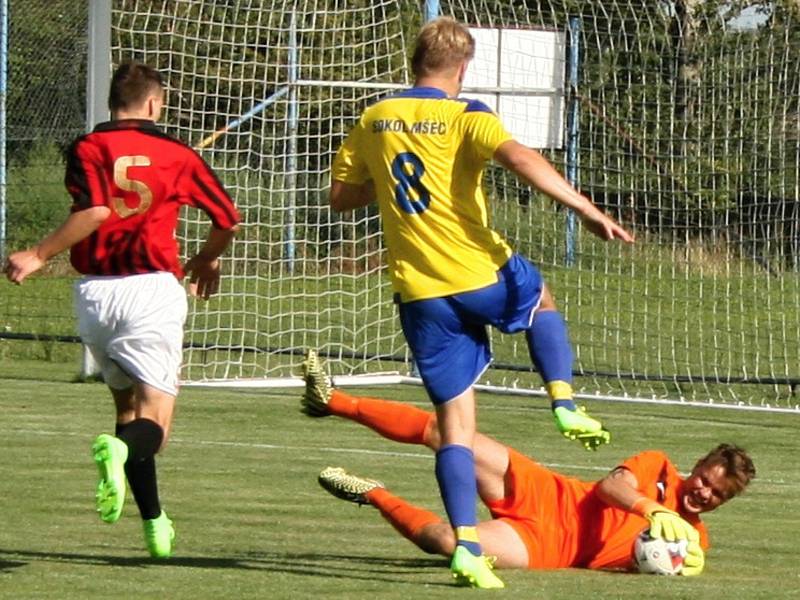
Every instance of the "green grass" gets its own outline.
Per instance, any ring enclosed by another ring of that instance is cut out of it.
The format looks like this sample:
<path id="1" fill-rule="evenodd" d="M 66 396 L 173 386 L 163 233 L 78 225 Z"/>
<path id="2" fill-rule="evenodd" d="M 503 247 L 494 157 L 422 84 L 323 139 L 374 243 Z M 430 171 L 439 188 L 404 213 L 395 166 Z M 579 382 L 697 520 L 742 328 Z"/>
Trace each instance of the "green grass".
<path id="1" fill-rule="evenodd" d="M 159 461 L 162 500 L 178 529 L 176 556 L 164 564 L 145 559 L 138 516 L 131 500 L 120 522 L 110 527 L 99 520 L 93 510 L 94 469 L 88 449 L 93 436 L 112 427 L 112 405 L 102 384 L 70 384 L 75 365 L 4 361 L 0 365 L 0 471 L 4 488 L 0 497 L 0 597 L 17 599 L 164 598 L 176 599 L 319 598 L 387 599 L 456 598 L 470 592 L 450 587 L 445 562 L 416 550 L 368 507 L 358 508 L 327 495 L 314 481 L 323 466 L 337 465 L 384 480 L 389 488 L 443 515 L 433 474 L 433 460 L 425 449 L 391 443 L 352 423 L 334 418 L 311 420 L 298 413 L 298 390 L 232 391 L 184 388 L 179 401 L 172 441 Z M 627 456 L 645 448 L 664 448 L 683 471 L 718 441 L 737 442 L 752 451 L 759 475 L 746 494 L 707 517 L 713 548 L 708 552 L 706 572 L 699 578 L 685 579 L 570 570 L 546 572 L 506 571 L 504 598 L 789 598 L 800 589 L 796 548 L 800 509 L 798 416 L 724 410 L 593 403 L 592 410 L 606 420 L 616 436 L 612 445 L 590 454 L 559 437 L 541 400 L 484 395 L 479 399 L 479 419 L 482 430 L 563 471 L 585 479 L 597 479 Z M 387 397 L 428 405 L 421 387 L 360 389 L 358 393 Z"/>

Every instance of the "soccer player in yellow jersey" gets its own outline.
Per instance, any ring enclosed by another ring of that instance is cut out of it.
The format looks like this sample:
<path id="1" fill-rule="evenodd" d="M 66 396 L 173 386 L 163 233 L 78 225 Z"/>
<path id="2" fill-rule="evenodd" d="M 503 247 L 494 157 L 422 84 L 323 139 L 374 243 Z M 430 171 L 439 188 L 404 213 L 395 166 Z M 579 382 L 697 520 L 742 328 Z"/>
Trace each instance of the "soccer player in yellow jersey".
<path id="1" fill-rule="evenodd" d="M 572 353 L 566 326 L 537 268 L 512 250 L 502 237 L 489 227 L 487 202 L 481 187 L 482 172 L 488 161 L 493 159 L 580 216 L 584 227 L 602 239 L 634 242 L 630 234 L 573 188 L 541 154 L 516 142 L 489 108 L 478 101 L 457 99 L 468 64 L 474 55 L 474 40 L 466 27 L 444 16 L 427 23 L 419 33 L 412 62 L 416 80 L 413 88 L 381 100 L 366 110 L 337 153 L 333 166 L 330 205 L 336 211 L 352 210 L 378 201 L 388 253 L 389 270 L 399 307 L 401 325 L 427 391 L 435 407 L 442 444 L 436 454 L 436 474 L 445 508 L 458 541 L 450 566 L 457 583 L 479 587 L 503 587 L 481 550 L 476 530 L 476 478 L 472 446 L 476 428 L 474 383 L 488 366 L 491 356 L 486 326 L 491 325 L 504 333 L 525 332 L 531 357 L 547 388 L 558 429 L 591 449 L 611 439 L 601 424 L 576 407 L 572 398 Z"/>

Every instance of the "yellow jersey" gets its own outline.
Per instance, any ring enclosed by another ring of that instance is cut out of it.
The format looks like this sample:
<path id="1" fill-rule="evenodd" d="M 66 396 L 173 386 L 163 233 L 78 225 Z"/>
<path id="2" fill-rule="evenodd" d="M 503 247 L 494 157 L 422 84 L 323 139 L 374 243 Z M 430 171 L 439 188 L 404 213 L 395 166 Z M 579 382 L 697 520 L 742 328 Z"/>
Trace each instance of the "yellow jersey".
<path id="1" fill-rule="evenodd" d="M 439 297 L 479 289 L 497 282 L 497 272 L 513 253 L 502 237 L 489 226 L 487 202 L 481 186 L 483 170 L 499 145 L 512 138 L 496 115 L 480 101 L 449 98 L 443 90 L 426 87 L 416 87 L 386 98 L 367 108 L 338 151 L 332 167 L 332 179 L 353 184 L 362 184 L 370 180 L 374 182 L 388 255 L 388 265 L 393 287 L 403 302 Z"/>

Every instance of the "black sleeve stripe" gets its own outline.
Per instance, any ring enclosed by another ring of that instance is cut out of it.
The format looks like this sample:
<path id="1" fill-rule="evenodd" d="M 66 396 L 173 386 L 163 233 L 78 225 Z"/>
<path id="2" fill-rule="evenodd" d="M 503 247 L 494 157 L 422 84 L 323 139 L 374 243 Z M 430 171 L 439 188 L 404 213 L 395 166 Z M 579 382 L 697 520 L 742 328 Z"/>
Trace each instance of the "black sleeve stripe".
<path id="1" fill-rule="evenodd" d="M 137 272 L 145 271 L 148 272 L 154 272 L 158 270 L 156 266 L 153 264 L 149 250 L 142 237 L 137 237 L 135 241 L 130 250 L 132 259 L 131 261 Z"/>
<path id="2" fill-rule="evenodd" d="M 207 175 L 209 175 L 211 179 L 215 181 L 218 187 L 222 190 L 227 190 L 226 187 L 223 183 L 219 178 L 216 173 L 205 161 L 197 152 L 192 149 L 192 151 L 195 155 L 199 161 L 201 166 Z"/>
<path id="3" fill-rule="evenodd" d="M 74 204 L 82 208 L 88 208 L 91 204 L 90 196 L 85 168 L 77 153 L 77 147 L 80 140 L 78 140 L 70 146 L 67 158 L 67 168 L 65 176 L 65 185 L 72 196 L 74 190 L 78 189 L 78 195 L 73 197 Z"/>
<path id="4" fill-rule="evenodd" d="M 235 224 L 238 220 L 235 213 L 231 209 L 231 202 L 223 199 L 211 189 L 207 185 L 196 173 L 192 173 L 192 180 L 205 195 L 210 200 L 227 216 L 229 222 Z M 217 225 L 215 217 L 214 216 L 210 215 Z"/>
<path id="5" fill-rule="evenodd" d="M 209 198 L 214 203 L 225 213 L 231 223 L 238 223 L 239 219 L 237 218 L 235 210 L 232 210 L 233 201 L 225 191 L 225 187 L 216 174 L 207 164 L 199 153 L 193 148 L 182 141 L 175 138 L 157 128 L 145 128 L 136 130 L 143 134 L 155 137 L 161 140 L 175 144 L 179 146 L 192 154 L 194 160 L 198 161 L 204 171 L 211 179 L 215 181 L 219 189 L 225 193 L 227 202 L 221 200 L 218 194 L 213 193 L 205 183 L 193 171 L 192 179 L 198 186 Z"/>
<path id="6" fill-rule="evenodd" d="M 124 273 L 135 273 L 137 268 L 138 258 L 137 254 L 134 249 L 134 240 L 129 237 L 124 239 L 124 248 L 121 256 L 125 269 Z"/>
<path id="7" fill-rule="evenodd" d="M 88 265 L 89 273 L 96 274 L 100 272 L 100 267 L 99 262 L 97 259 L 97 251 L 99 240 L 99 235 L 97 230 L 90 235 L 88 242 L 88 255 L 89 263 Z"/>
<path id="8" fill-rule="evenodd" d="M 101 189 L 103 204 L 111 208 L 111 191 L 104 171 L 101 166 L 95 164 L 95 169 L 97 178 L 102 189 Z"/>
<path id="9" fill-rule="evenodd" d="M 120 260 L 121 256 L 119 253 L 115 253 L 110 250 L 115 244 L 110 236 L 105 239 L 105 246 L 106 264 L 105 271 L 109 274 L 119 274 L 121 271 L 121 264 Z"/>

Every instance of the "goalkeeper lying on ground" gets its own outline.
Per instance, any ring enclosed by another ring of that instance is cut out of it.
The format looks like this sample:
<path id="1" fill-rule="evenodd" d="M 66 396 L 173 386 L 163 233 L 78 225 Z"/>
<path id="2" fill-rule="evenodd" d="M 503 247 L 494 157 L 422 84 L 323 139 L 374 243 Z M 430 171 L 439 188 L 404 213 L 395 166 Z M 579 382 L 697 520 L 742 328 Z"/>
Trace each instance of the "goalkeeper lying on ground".
<path id="1" fill-rule="evenodd" d="M 704 567 L 704 549 L 708 548 L 707 530 L 698 515 L 712 510 L 741 492 L 755 475 L 754 463 L 743 449 L 723 443 L 699 460 L 686 480 L 662 451 L 646 451 L 629 458 L 599 482 L 586 482 L 554 472 L 485 435 L 477 434 L 474 445 L 478 490 L 493 519 L 477 524 L 485 554 L 496 556 L 495 567 L 540 569 L 574 567 L 597 569 L 633 569 L 632 550 L 635 538 L 649 523 L 651 536 L 690 541 L 682 574 L 698 575 Z M 315 353 L 310 350 L 303 367 L 306 386 L 302 402 L 302 411 L 311 416 L 335 415 L 359 422 L 387 438 L 398 442 L 424 445 L 435 451 L 440 443 L 434 414 L 399 402 L 351 396 L 337 389 L 332 389 Z M 328 491 L 341 499 L 374 506 L 399 532 L 425 552 L 450 556 L 454 550 L 456 539 L 451 526 L 434 513 L 412 505 L 385 489 L 379 482 L 350 474 L 340 468 L 329 467 L 320 473 L 319 482 Z"/>

